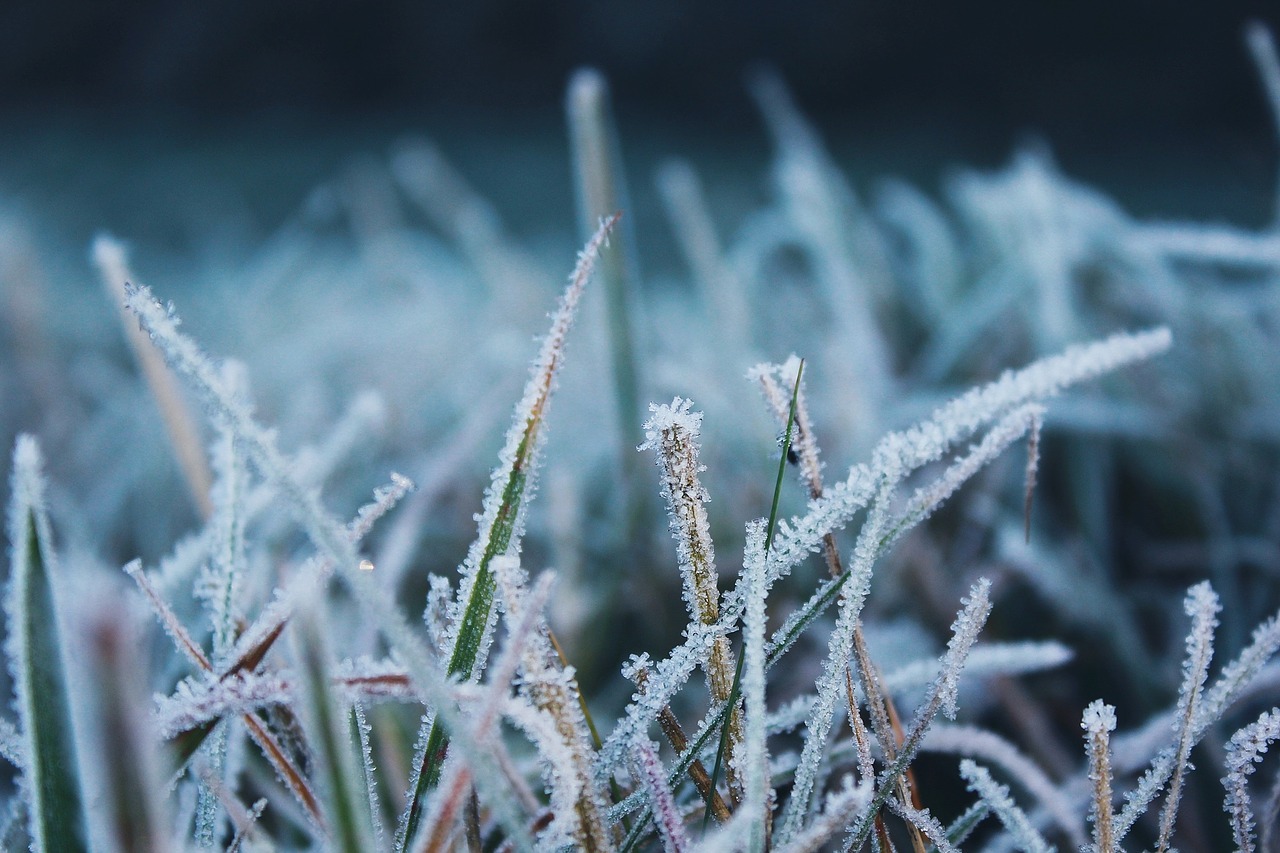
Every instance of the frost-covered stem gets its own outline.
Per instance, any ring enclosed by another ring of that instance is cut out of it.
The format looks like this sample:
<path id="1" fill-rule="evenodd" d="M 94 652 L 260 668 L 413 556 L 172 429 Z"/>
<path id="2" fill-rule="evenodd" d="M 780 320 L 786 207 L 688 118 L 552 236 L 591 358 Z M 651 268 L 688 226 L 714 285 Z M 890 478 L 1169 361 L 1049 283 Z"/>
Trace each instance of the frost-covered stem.
<path id="1" fill-rule="evenodd" d="M 371 742 L 372 726 L 368 721 L 363 705 L 359 699 L 355 699 L 351 706 L 351 721 L 360 751 L 361 763 L 361 778 L 367 791 L 369 810 L 371 817 L 374 836 L 373 846 L 376 853 L 382 853 L 386 850 L 387 832 L 384 823 L 382 808 L 382 800 L 378 793 L 377 782 Z"/>
<path id="2" fill-rule="evenodd" d="M 765 667 L 765 632 L 767 588 L 765 584 L 765 524 L 762 519 L 748 523 L 745 537 L 744 570 L 747 596 L 743 630 L 743 663 L 742 687 L 744 718 L 743 734 L 739 756 L 744 805 L 752 814 L 748 849 L 753 853 L 763 853 L 767 848 L 767 832 L 771 810 L 771 797 L 766 723 L 767 719 Z"/>
<path id="3" fill-rule="evenodd" d="M 719 615 L 719 597 L 714 550 L 705 503 L 710 499 L 698 475 L 706 468 L 699 463 L 699 442 L 702 413 L 691 411 L 692 401 L 676 397 L 671 404 L 649 406 L 652 416 L 644 425 L 646 440 L 641 449 L 654 449 L 662 476 L 662 494 L 668 506 L 672 536 L 676 541 L 685 601 L 690 617 L 705 626 L 715 625 Z M 713 639 L 704 668 L 713 701 L 723 702 L 731 697 L 735 666 L 727 637 L 720 636 Z M 730 716 L 726 746 L 729 787 L 735 801 L 741 797 L 741 784 L 734 766 L 733 756 L 741 736 L 740 711 L 734 707 Z"/>
<path id="4" fill-rule="evenodd" d="M 1184 607 L 1187 614 L 1192 617 L 1192 627 L 1187 639 L 1187 657 L 1184 667 L 1184 679 L 1179 698 L 1178 738 L 1173 773 L 1166 802 L 1160 816 L 1160 830 L 1157 851 L 1161 853 L 1168 851 L 1181 793 L 1184 774 L 1188 768 L 1190 751 L 1195 742 L 1194 724 L 1213 652 L 1213 636 L 1220 604 L 1207 580 L 1189 590 Z"/>
<path id="5" fill-rule="evenodd" d="M 1274 708 L 1263 714 L 1255 721 L 1237 731 L 1228 741 L 1225 767 L 1228 773 L 1222 780 L 1226 793 L 1224 808 L 1230 816 L 1235 844 L 1239 853 L 1254 853 L 1254 823 L 1247 781 L 1271 743 L 1280 738 L 1280 709 Z"/>
<path id="6" fill-rule="evenodd" d="M 669 787 L 654 744 L 646 739 L 636 743 L 634 762 L 638 776 L 648 792 L 663 845 L 663 849 L 669 853 L 681 853 L 689 846 L 689 840 L 684 828 L 681 812 Z"/>
<path id="7" fill-rule="evenodd" d="M 195 418 L 181 393 L 177 380 L 148 336 L 138 325 L 127 307 L 127 288 L 134 277 L 130 271 L 124 246 L 111 237 L 101 235 L 94 240 L 93 251 L 94 261 L 112 300 L 119 310 L 122 324 L 131 349 L 155 399 L 194 504 L 202 517 L 208 520 L 213 511 L 211 496 L 213 479 Z"/>
<path id="8" fill-rule="evenodd" d="M 1116 727 L 1115 708 L 1097 699 L 1086 708 L 1082 720 L 1089 762 L 1089 778 L 1093 784 L 1093 794 L 1090 812 L 1090 820 L 1093 824 L 1093 841 L 1094 853 L 1115 853 L 1116 845 L 1113 829 L 1112 788 L 1112 774 L 1110 762 L 1110 734 Z"/>

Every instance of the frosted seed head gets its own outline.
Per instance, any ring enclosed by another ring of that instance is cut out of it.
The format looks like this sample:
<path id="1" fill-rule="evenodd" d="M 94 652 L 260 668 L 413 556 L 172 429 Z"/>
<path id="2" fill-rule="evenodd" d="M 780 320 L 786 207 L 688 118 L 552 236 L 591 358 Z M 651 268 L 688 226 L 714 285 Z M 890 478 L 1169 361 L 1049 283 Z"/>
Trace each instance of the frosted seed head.
<path id="1" fill-rule="evenodd" d="M 1106 704 L 1100 699 L 1091 703 L 1085 709 L 1082 720 L 1082 727 L 1089 735 L 1115 731 L 1117 723 L 1114 706 Z"/>

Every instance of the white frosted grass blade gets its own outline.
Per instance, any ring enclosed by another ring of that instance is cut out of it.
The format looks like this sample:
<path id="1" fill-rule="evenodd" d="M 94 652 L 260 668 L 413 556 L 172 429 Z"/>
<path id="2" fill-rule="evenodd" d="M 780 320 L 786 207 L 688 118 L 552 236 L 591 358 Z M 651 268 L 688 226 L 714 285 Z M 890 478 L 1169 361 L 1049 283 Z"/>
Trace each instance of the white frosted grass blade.
<path id="1" fill-rule="evenodd" d="M 668 507 L 670 534 L 676 540 L 684 600 L 691 619 L 704 625 L 715 625 L 719 615 L 719 593 L 714 550 L 706 507 L 709 497 L 699 475 L 705 468 L 699 460 L 702 413 L 691 411 L 692 401 L 676 397 L 671 404 L 650 405 L 651 417 L 644 425 L 646 441 L 639 449 L 653 449 L 662 475 L 662 494 Z M 713 702 L 725 702 L 730 698 L 734 677 L 734 664 L 727 637 L 714 640 L 702 664 Z M 728 783 L 736 799 L 741 787 L 733 759 L 740 736 L 740 718 L 736 708 L 730 712 L 725 754 L 728 762 Z"/>
<path id="2" fill-rule="evenodd" d="M 1116 729 L 1115 708 L 1096 699 L 1085 709 L 1082 720 L 1089 764 L 1088 776 L 1093 788 L 1089 818 L 1093 826 L 1093 853 L 1115 853 L 1116 847 L 1114 832 L 1110 743 L 1110 733 Z"/>
<path id="3" fill-rule="evenodd" d="M 186 376 L 214 413 L 215 418 L 227 422 L 243 442 L 256 467 L 267 480 L 275 482 L 317 550 L 328 563 L 339 570 L 355 594 L 367 618 L 376 623 L 406 669 L 413 686 L 447 727 L 459 720 L 446 688 L 447 680 L 420 638 L 416 636 L 392 599 L 390 593 L 358 569 L 359 558 L 347 527 L 325 511 L 316 493 L 302 485 L 293 474 L 289 462 L 276 447 L 274 436 L 256 423 L 252 417 L 222 385 L 209 360 L 192 341 L 179 332 L 174 317 L 143 288 L 129 288 L 128 304 L 180 374 Z M 486 800 L 518 849 L 530 849 L 527 833 L 505 789 L 483 790 Z M 489 763 L 488 755 L 464 733 L 457 741 L 473 762 Z M 492 779 L 497 775 L 478 774 L 477 780 Z M 250 734 L 259 739 L 251 727 Z"/>
<path id="4" fill-rule="evenodd" d="M 8 521 L 10 548 L 10 577 L 6 599 L 7 652 L 23 739 L 21 788 L 28 807 L 28 830 L 37 853 L 87 850 L 84 803 L 67 676 L 56 564 L 45 506 L 41 454 L 35 438 L 21 434 L 15 442 Z"/>
<path id="5" fill-rule="evenodd" d="M 820 547 L 823 535 L 842 526 L 872 499 L 887 471 L 900 472 L 902 476 L 941 458 L 951 447 L 973 435 L 980 427 L 1027 403 L 1047 400 L 1070 386 L 1162 352 L 1171 345 L 1171 333 L 1164 327 L 1142 332 L 1118 334 L 1093 343 L 1069 347 L 1058 355 L 1046 357 L 1018 371 L 1008 371 L 992 383 L 972 389 L 936 410 L 930 418 L 905 431 L 887 434 L 877 445 L 870 465 L 855 465 L 845 480 L 825 490 L 823 498 L 811 502 L 807 515 L 780 524 L 770 552 L 770 582 L 787 574 L 794 565 Z"/>
<path id="6" fill-rule="evenodd" d="M 352 540 L 358 542 L 367 536 L 376 522 L 387 514 L 408 494 L 415 489 L 414 483 L 408 478 L 393 471 L 390 475 L 390 483 L 375 489 L 372 502 L 362 505 L 358 511 L 356 516 L 348 525 Z"/>
<path id="7" fill-rule="evenodd" d="M 1262 714 L 1258 719 L 1237 731 L 1228 741 L 1225 767 L 1227 774 L 1222 780 L 1226 793 L 1223 809 L 1229 814 L 1235 843 L 1239 853 L 1254 853 L 1255 829 L 1250 795 L 1248 789 L 1248 778 L 1255 770 L 1255 765 L 1260 762 L 1271 744 L 1280 738 L 1280 709 L 1273 709 Z"/>
<path id="8" fill-rule="evenodd" d="M 934 724 L 929 729 L 920 746 L 921 751 L 949 754 L 978 759 L 1001 768 L 1024 789 L 1038 800 L 1040 805 L 1077 848 L 1082 847 L 1086 840 L 1081 828 L 1076 805 L 1044 772 L 1041 768 L 1019 750 L 1016 746 L 993 732 L 978 727 Z"/>
<path id="9" fill-rule="evenodd" d="M 684 826 L 682 813 L 673 796 L 657 753 L 656 746 L 651 740 L 643 739 L 634 744 L 633 763 L 635 773 L 648 792 L 655 822 L 658 828 L 663 849 L 667 853 L 682 853 L 689 847 L 689 839 Z"/>
<path id="10" fill-rule="evenodd" d="M 661 492 L 667 504 L 671 536 L 676 541 L 685 603 L 690 617 L 704 624 L 714 623 L 718 616 L 718 595 L 714 546 L 711 539 L 706 508 L 709 496 L 698 475 L 706 469 L 699 460 L 702 413 L 691 410 L 692 401 L 676 397 L 671 404 L 650 404 L 651 417 L 644 424 L 646 441 L 639 450 L 653 449 L 661 475 Z"/>
<path id="11" fill-rule="evenodd" d="M 1059 642 L 1051 640 L 1002 643 L 994 642 L 975 645 L 971 651 L 965 668 L 966 676 L 969 680 L 999 676 L 1016 676 L 1056 668 L 1070 662 L 1074 656 L 1073 649 Z M 936 674 L 937 664 L 935 659 L 917 661 L 896 668 L 887 673 L 883 680 L 886 688 L 894 692 L 929 683 Z"/>
<path id="12" fill-rule="evenodd" d="M 128 267 L 125 248 L 121 243 L 105 235 L 99 235 L 94 242 L 92 252 L 94 261 L 114 303 L 120 311 L 123 327 L 133 353 L 157 403 L 194 504 L 202 517 L 209 518 L 213 509 L 210 496 L 213 479 L 196 423 L 175 378 L 145 334 L 133 320 L 126 308 L 127 290 L 133 277 Z"/>
<path id="13" fill-rule="evenodd" d="M 1207 692 L 1193 684 L 1195 652 L 1193 646 L 1198 647 L 1206 638 L 1212 642 L 1212 627 L 1204 620 L 1212 620 L 1214 614 L 1205 612 L 1198 620 L 1204 624 L 1197 626 L 1195 618 L 1188 638 L 1188 659 L 1184 666 L 1184 685 L 1179 697 L 1178 713 L 1172 717 L 1175 732 L 1182 732 L 1188 717 L 1184 704 L 1192 692 L 1196 693 L 1186 734 L 1186 751 L 1197 743 L 1255 677 L 1263 666 L 1280 647 L 1280 613 L 1255 628 L 1251 643 L 1225 668 Z M 1115 837 L 1118 844 L 1174 774 L 1180 770 L 1178 756 L 1183 750 L 1181 733 L 1175 746 L 1162 749 L 1155 757 L 1135 788 L 1125 795 L 1125 806 L 1115 820 Z M 1197 611 L 1217 602 L 1206 582 L 1195 588 L 1204 587 L 1194 598 L 1189 591 L 1187 605 Z"/>
<path id="14" fill-rule="evenodd" d="M 388 834 L 383 816 L 382 799 L 378 791 L 377 773 L 374 761 L 371 738 L 372 727 L 368 720 L 362 703 L 358 700 L 352 703 L 352 721 L 359 747 L 361 762 L 361 779 L 367 791 L 369 809 L 373 830 L 373 848 L 376 853 L 383 853 L 387 850 Z"/>
<path id="15" fill-rule="evenodd" d="M 1187 655 L 1184 665 L 1184 680 L 1179 695 L 1178 709 L 1177 746 L 1172 777 L 1166 802 L 1160 817 L 1160 831 L 1157 849 L 1162 853 L 1168 850 L 1178 809 L 1185 774 L 1189 769 L 1190 751 L 1195 742 L 1194 724 L 1213 653 L 1214 631 L 1218 623 L 1217 615 L 1221 608 L 1218 598 L 1207 581 L 1193 587 L 1188 593 L 1184 607 L 1188 616 L 1192 617 L 1192 626 L 1186 641 Z"/>
<path id="16" fill-rule="evenodd" d="M 969 758 L 960 763 L 960 774 L 968 783 L 969 790 L 977 794 L 983 802 L 987 803 L 1011 836 L 1018 849 L 1031 853 L 1051 853 L 1053 849 L 1034 828 L 1024 812 L 1010 798 L 1007 787 L 996 783 L 986 768 L 978 765 Z"/>
<path id="17" fill-rule="evenodd" d="M 747 594 L 743 628 L 744 656 L 742 682 L 744 717 L 742 745 L 738 753 L 739 774 L 743 781 L 743 808 L 749 811 L 751 823 L 748 848 L 752 853 L 762 853 L 766 846 L 765 828 L 771 807 L 771 798 L 767 741 L 767 720 L 765 662 L 766 601 L 768 590 L 765 584 L 765 521 L 757 520 L 747 525 L 744 559 L 744 571 Z"/>

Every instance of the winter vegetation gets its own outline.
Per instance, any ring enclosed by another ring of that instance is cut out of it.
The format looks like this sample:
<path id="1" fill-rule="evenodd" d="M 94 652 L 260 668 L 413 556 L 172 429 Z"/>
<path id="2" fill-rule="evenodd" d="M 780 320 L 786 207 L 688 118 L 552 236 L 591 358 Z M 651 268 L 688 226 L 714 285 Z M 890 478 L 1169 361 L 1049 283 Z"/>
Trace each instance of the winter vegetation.
<path id="1" fill-rule="evenodd" d="M 958 175 L 940 201 L 898 180 L 856 191 L 776 77 L 751 82 L 774 147 L 771 200 L 728 231 L 712 210 L 695 166 L 672 160 L 654 178 L 689 273 L 679 288 L 643 287 L 607 84 L 589 70 L 571 79 L 566 103 L 582 235 L 551 250 L 521 246 L 439 147 L 417 139 L 319 189 L 292 223 L 247 259 L 210 257 L 184 295 L 168 294 L 105 233 L 89 250 L 106 296 L 67 299 L 19 218 L 0 220 L 3 315 L 0 424 L 10 445 L 4 637 L 10 709 L 0 716 L 0 846 L 7 850 L 667 851 L 1266 850 L 1279 843 L 1280 767 L 1266 755 L 1280 724 L 1280 213 L 1270 229 L 1137 220 L 1102 193 L 1071 181 L 1044 152 L 1025 152 L 999 173 Z M 1271 34 L 1256 26 L 1245 38 L 1280 128 L 1280 66 Z M 557 299 L 548 267 L 570 272 Z"/>

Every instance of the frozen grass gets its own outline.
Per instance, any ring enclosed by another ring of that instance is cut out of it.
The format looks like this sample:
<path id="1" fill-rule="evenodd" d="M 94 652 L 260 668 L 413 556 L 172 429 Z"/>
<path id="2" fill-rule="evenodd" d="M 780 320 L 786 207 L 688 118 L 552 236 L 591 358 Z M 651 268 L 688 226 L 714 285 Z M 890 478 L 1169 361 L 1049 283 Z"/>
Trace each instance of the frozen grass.
<path id="1" fill-rule="evenodd" d="M 639 285 L 639 242 L 614 210 L 625 196 L 604 79 L 583 71 L 567 98 L 585 246 L 555 311 L 545 255 L 514 244 L 491 208 L 430 142 L 409 143 L 318 191 L 303 215 L 232 270 L 213 259 L 193 277 L 236 282 L 180 297 L 195 333 L 133 276 L 120 243 L 100 237 L 92 256 L 126 321 L 130 357 L 105 302 L 89 318 L 55 310 L 66 290 L 34 273 L 6 281 L 3 425 L 16 438 L 11 471 L 6 647 L 15 715 L 0 719 L 0 754 L 11 769 L 0 829 L 4 849 L 67 850 L 800 850 L 1215 849 L 1269 844 L 1280 803 L 1249 784 L 1280 727 L 1280 584 L 1280 378 L 1280 254 L 1273 231 L 1134 220 L 1103 194 L 1071 182 L 1042 154 L 1022 154 L 1002 173 L 958 175 L 941 203 L 899 182 L 861 198 L 774 77 L 752 83 L 777 149 L 773 200 L 726 230 L 689 163 L 664 165 L 657 182 L 696 286 L 683 297 Z M 36 245 L 5 220 L 5 269 L 41 269 Z M 1275 109 L 1276 61 L 1269 34 L 1255 26 L 1246 36 Z M 241 329 L 246 364 L 213 358 L 230 328 Z M 504 440 L 497 433 L 509 403 L 518 401 Z M 673 401 L 640 414 L 641 395 Z M 660 495 L 674 542 L 661 542 Z"/>

